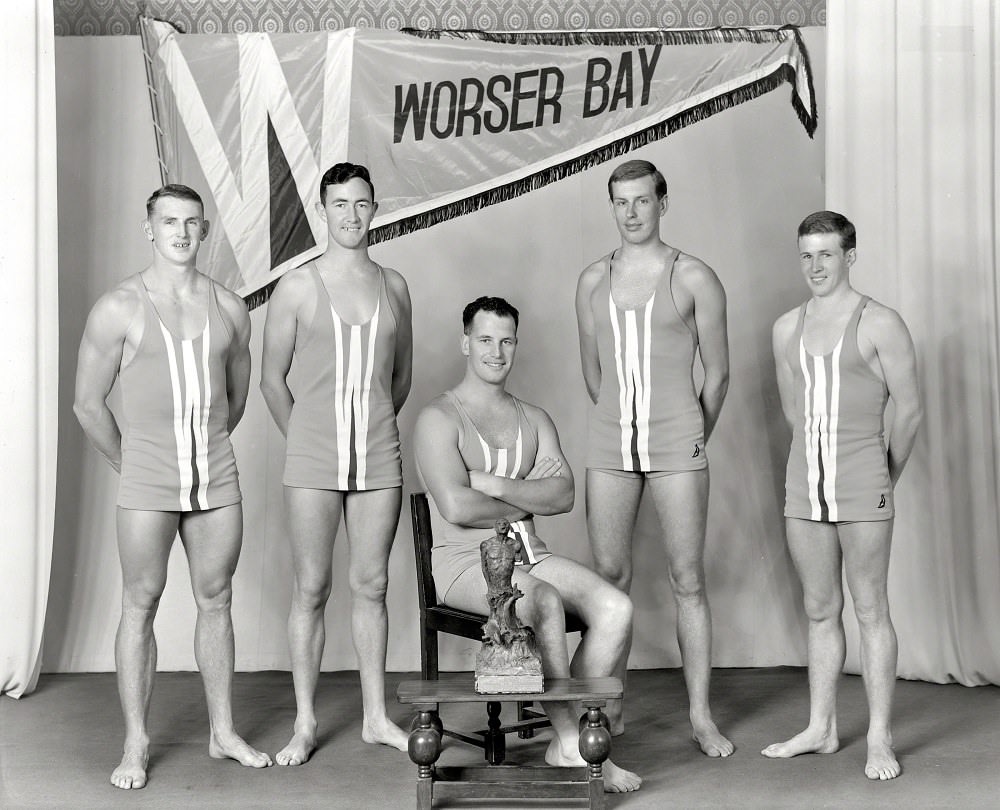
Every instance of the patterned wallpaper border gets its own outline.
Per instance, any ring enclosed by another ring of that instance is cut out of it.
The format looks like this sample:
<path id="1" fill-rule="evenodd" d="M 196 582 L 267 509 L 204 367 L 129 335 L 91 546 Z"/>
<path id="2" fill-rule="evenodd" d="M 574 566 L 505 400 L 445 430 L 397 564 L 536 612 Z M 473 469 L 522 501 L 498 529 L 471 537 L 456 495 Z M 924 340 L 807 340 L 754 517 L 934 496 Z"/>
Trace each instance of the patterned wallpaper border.
<path id="1" fill-rule="evenodd" d="M 273 33 L 339 29 L 352 26 L 396 29 L 407 27 L 426 29 L 543 30 L 631 28 L 685 28 L 798 25 L 825 26 L 827 0 L 359 0 L 211 0 L 53 0 L 56 36 L 138 35 L 137 19 L 141 6 L 149 15 L 172 22 L 187 33 L 216 33 L 258 31 Z"/>

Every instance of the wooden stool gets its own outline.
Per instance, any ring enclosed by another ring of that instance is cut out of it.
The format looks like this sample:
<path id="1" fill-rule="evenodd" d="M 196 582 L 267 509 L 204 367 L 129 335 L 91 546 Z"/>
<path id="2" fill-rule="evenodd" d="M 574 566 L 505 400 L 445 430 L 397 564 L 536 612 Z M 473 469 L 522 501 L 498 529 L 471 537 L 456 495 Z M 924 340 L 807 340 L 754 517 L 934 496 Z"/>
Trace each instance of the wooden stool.
<path id="1" fill-rule="evenodd" d="M 608 700 L 622 698 L 622 682 L 616 678 L 577 678 L 548 680 L 542 694 L 479 694 L 475 692 L 473 678 L 469 677 L 460 681 L 404 681 L 398 685 L 397 698 L 401 703 L 413 705 L 418 713 L 416 725 L 409 737 L 408 750 L 411 760 L 418 766 L 417 810 L 430 810 L 436 798 L 585 798 L 592 810 L 605 810 L 603 765 L 610 753 L 611 739 L 603 709 Z M 581 703 L 586 710 L 586 722 L 581 724 L 579 749 L 588 767 L 518 766 L 496 764 L 472 767 L 435 767 L 441 752 L 441 722 L 438 716 L 439 705 L 450 703 L 486 703 L 488 710 L 490 731 L 487 735 L 487 745 L 503 746 L 499 715 L 500 701 L 529 701 L 543 703 L 551 701 L 572 701 Z"/>

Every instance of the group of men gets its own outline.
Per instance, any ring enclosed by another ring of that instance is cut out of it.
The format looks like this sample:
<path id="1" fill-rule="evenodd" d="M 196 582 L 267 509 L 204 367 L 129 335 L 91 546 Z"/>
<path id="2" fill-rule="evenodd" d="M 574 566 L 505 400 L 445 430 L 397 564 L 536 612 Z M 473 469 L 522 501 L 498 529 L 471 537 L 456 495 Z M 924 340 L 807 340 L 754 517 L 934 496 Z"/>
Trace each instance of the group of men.
<path id="1" fill-rule="evenodd" d="M 75 411 L 89 439 L 121 476 L 117 521 L 124 598 L 114 654 L 126 729 L 123 756 L 110 781 L 121 789 L 146 785 L 149 744 L 147 718 L 156 664 L 153 622 L 165 583 L 169 551 L 178 533 L 188 558 L 198 611 L 195 645 L 210 717 L 209 754 L 253 767 L 305 764 L 317 746 L 315 696 L 325 638 L 324 611 L 331 592 L 333 546 L 342 518 L 349 547 L 352 629 L 363 695 L 362 739 L 406 750 L 407 736 L 388 716 L 384 687 L 388 558 L 400 514 L 402 477 L 397 420 L 410 389 L 413 345 L 410 296 L 403 276 L 369 257 L 368 232 L 377 208 L 373 183 L 364 166 L 340 162 L 323 175 L 317 208 L 328 229 L 328 247 L 319 258 L 283 276 L 267 306 L 260 390 L 285 440 L 284 501 L 295 576 L 287 627 L 297 710 L 290 742 L 272 758 L 237 735 L 230 710 L 233 668 L 232 581 L 242 542 L 241 496 L 230 436 L 243 414 L 250 382 L 250 320 L 244 301 L 196 269 L 197 249 L 209 230 L 200 196 L 187 186 L 167 185 L 149 197 L 143 231 L 152 244 L 153 262 L 98 300 L 88 320 L 79 351 Z M 440 599 L 453 607 L 487 612 L 479 544 L 500 517 L 508 520 L 521 550 L 512 580 L 524 594 L 518 612 L 536 631 L 546 677 L 625 675 L 632 630 L 632 536 L 642 492 L 648 486 L 661 524 L 694 739 L 706 755 L 726 758 L 735 748 L 716 726 L 709 705 L 711 622 L 703 567 L 709 485 L 706 443 L 719 418 L 729 381 L 725 291 L 712 268 L 662 241 L 660 227 L 668 206 L 667 183 L 654 165 L 634 159 L 615 168 L 608 183 L 610 207 L 621 238 L 619 247 L 581 272 L 576 297 L 583 379 L 591 399 L 585 484 L 587 525 L 595 569 L 550 552 L 535 531 L 534 516 L 569 512 L 575 501 L 574 477 L 549 414 L 506 391 L 517 349 L 518 309 L 502 298 L 479 296 L 463 311 L 464 378 L 421 410 L 414 432 L 415 462 L 434 520 L 433 574 Z M 802 583 L 809 624 L 810 719 L 804 732 L 761 753 L 772 758 L 837 751 L 836 682 L 844 661 L 842 566 L 846 572 L 861 630 L 862 664 L 871 717 L 865 773 L 871 779 L 891 779 L 901 772 L 892 748 L 889 720 L 897 649 L 886 597 L 894 486 L 909 456 L 920 417 L 912 340 L 898 314 L 858 293 L 848 279 L 855 256 L 855 227 L 841 215 L 823 211 L 805 218 L 798 231 L 801 267 L 812 296 L 775 323 L 773 344 L 782 408 L 794 435 L 786 475 L 786 539 Z M 574 705 L 547 703 L 554 733 L 544 758 L 552 765 L 581 765 Z M 604 767 L 607 791 L 638 790 L 642 778 L 610 762 Z M 570 661 L 565 636 L 565 612 L 580 616 L 587 629 Z M 124 434 L 106 399 L 118 379 Z M 625 731 L 622 705 L 608 708 L 612 734 Z M 887 440 L 882 418 L 888 397 L 895 403 Z M 692 377 L 696 357 L 705 373 L 699 388 Z"/>

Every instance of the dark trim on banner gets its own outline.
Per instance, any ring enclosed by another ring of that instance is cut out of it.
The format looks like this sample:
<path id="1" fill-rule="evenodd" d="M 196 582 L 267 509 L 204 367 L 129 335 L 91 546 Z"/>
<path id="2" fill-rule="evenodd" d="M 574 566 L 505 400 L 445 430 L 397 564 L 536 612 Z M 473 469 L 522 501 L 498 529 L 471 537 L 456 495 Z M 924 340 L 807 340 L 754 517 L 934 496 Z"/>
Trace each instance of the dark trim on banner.
<path id="1" fill-rule="evenodd" d="M 782 32 L 795 26 L 784 26 L 780 28 L 751 29 L 747 28 L 662 29 L 561 31 L 508 32 L 502 31 L 486 31 L 471 29 L 428 29 L 402 28 L 399 32 L 423 39 L 452 39 L 478 40 L 502 44 L 567 46 L 586 45 L 621 46 L 638 46 L 648 44 L 678 45 L 747 42 L 758 44 L 778 41 L 787 38 Z"/>
<path id="2" fill-rule="evenodd" d="M 271 296 L 281 276 L 269 282 L 263 287 L 243 297 L 243 299 L 249 310 L 253 310 L 267 302 Z M 415 231 L 420 228 L 414 228 Z"/>
<path id="3" fill-rule="evenodd" d="M 638 132 L 602 147 L 592 152 L 550 167 L 511 183 L 420 214 L 372 229 L 369 235 L 370 245 L 419 230 L 503 201 L 512 199 L 661 139 L 683 128 L 774 90 L 787 81 L 794 83 L 794 71 L 790 65 L 784 64 L 772 74 L 724 95 L 712 99 Z M 812 138 L 818 123 L 814 93 L 811 109 L 807 109 L 793 89 L 793 106 L 800 121 Z"/>
<path id="4" fill-rule="evenodd" d="M 783 26 L 781 30 L 791 32 L 795 39 L 800 52 L 805 71 L 810 100 L 810 109 L 806 109 L 799 95 L 795 90 L 794 76 L 791 80 L 793 89 L 792 102 L 794 108 L 809 137 L 813 137 L 818 126 L 818 113 L 816 103 L 816 94 L 813 79 L 813 73 L 809 53 L 798 27 L 794 26 Z"/>

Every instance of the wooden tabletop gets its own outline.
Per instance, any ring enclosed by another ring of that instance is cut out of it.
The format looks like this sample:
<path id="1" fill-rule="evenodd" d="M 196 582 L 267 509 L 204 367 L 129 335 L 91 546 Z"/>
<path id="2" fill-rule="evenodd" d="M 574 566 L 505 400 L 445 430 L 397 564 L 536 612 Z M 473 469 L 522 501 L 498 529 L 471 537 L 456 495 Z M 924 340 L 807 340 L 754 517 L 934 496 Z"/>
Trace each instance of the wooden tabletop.
<path id="1" fill-rule="evenodd" d="M 444 680 L 414 680 L 400 682 L 397 689 L 397 697 L 400 703 L 409 704 L 482 702 L 499 701 L 533 701 L 537 702 L 560 701 L 610 700 L 622 697 L 623 689 L 620 679 L 613 677 L 546 679 L 543 693 L 477 694 L 474 687 L 474 676 L 469 674 L 461 677 Z"/>

